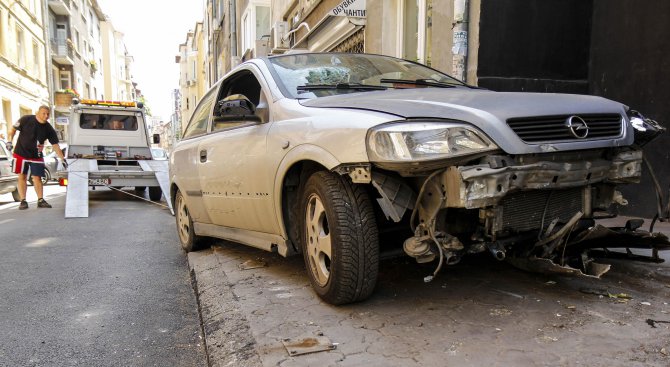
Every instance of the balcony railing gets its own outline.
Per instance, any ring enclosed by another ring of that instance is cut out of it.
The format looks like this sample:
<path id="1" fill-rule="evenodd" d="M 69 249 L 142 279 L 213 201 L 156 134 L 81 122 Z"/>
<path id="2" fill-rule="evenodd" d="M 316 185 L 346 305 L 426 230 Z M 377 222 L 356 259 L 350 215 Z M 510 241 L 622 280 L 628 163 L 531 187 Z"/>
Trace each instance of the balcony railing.
<path id="1" fill-rule="evenodd" d="M 74 57 L 74 49 L 71 43 L 67 39 L 61 38 L 51 39 L 51 43 L 52 55 L 53 59 L 60 64 L 67 65 L 72 65 Z"/>

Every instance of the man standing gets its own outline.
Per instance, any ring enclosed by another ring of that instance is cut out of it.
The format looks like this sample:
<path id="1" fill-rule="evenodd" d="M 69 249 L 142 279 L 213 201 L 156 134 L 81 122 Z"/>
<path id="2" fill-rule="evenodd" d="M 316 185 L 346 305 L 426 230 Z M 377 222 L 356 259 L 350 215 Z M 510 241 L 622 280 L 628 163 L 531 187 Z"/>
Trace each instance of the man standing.
<path id="1" fill-rule="evenodd" d="M 38 198 L 37 206 L 40 208 L 51 208 L 51 205 L 43 199 L 43 187 L 41 179 L 45 174 L 45 168 L 42 151 L 44 142 L 47 140 L 52 144 L 54 150 L 63 163 L 64 167 L 67 168 L 67 163 L 62 151 L 58 145 L 59 141 L 56 131 L 48 122 L 50 111 L 50 107 L 44 105 L 39 107 L 38 111 L 36 115 L 26 115 L 22 117 L 9 128 L 7 146 L 9 150 L 12 150 L 12 142 L 16 131 L 20 131 L 14 151 L 13 171 L 19 175 L 18 189 L 21 201 L 19 207 L 20 211 L 28 208 L 28 204 L 26 200 L 27 182 L 28 172 L 33 178 L 33 185 Z"/>

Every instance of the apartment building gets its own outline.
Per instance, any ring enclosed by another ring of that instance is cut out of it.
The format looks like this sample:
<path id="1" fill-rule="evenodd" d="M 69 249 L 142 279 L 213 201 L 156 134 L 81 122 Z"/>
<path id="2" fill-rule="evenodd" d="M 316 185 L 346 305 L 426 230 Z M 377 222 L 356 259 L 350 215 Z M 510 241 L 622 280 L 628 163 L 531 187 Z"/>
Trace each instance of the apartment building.
<path id="1" fill-rule="evenodd" d="M 115 100 L 126 101 L 135 99 L 135 91 L 133 85 L 131 71 L 134 58 L 129 53 L 124 42 L 124 34 L 116 30 L 109 19 L 105 19 L 101 24 L 102 48 L 102 71 L 104 83 L 104 90 L 100 97 L 110 100 Z"/>
<path id="2" fill-rule="evenodd" d="M 40 105 L 49 104 L 48 78 L 46 65 L 47 49 L 45 30 L 45 0 L 0 0 L 0 134 L 6 138 L 9 126 L 23 115 L 35 113 Z"/>

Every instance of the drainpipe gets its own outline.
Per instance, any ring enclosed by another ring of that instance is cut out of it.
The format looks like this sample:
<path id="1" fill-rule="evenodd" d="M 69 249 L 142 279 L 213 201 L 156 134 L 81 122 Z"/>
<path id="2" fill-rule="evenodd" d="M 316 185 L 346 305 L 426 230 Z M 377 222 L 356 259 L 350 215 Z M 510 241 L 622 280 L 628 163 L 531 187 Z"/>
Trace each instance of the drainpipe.
<path id="1" fill-rule="evenodd" d="M 452 76 L 462 81 L 466 82 L 467 76 L 468 33 L 469 11 L 469 0 L 454 0 L 454 11 L 453 34 L 452 61 Z"/>
<path id="2" fill-rule="evenodd" d="M 50 39 L 48 31 L 48 1 L 42 1 L 42 13 L 43 31 L 45 43 L 45 54 L 46 68 L 47 82 L 46 80 L 48 95 L 49 105 L 51 109 L 50 114 L 51 114 L 50 119 L 55 128 L 54 96 L 53 91 L 54 91 L 53 78 L 51 55 L 51 48 Z"/>
<path id="3" fill-rule="evenodd" d="M 230 30 L 231 38 L 231 70 L 235 65 L 235 60 L 237 56 L 237 42 L 236 19 L 236 0 L 230 0 L 229 3 Z"/>

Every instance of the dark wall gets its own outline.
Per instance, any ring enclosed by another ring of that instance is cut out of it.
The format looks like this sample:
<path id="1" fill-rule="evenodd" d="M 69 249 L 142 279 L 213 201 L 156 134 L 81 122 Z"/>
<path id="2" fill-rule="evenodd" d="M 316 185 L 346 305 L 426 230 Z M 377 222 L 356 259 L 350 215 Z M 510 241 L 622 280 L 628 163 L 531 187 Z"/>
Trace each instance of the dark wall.
<path id="1" fill-rule="evenodd" d="M 582 93 L 588 93 L 588 67 L 592 11 L 592 0 L 497 0 L 482 2 L 480 20 L 480 40 L 478 70 L 478 85 L 493 90 Z"/>
<path id="2" fill-rule="evenodd" d="M 626 0 L 594 0 L 593 25 L 591 48 L 591 66 L 589 82 L 589 93 L 620 101 L 663 124 L 666 128 L 670 127 L 670 0 L 647 0 L 638 2 Z M 654 193 L 647 173 L 641 184 L 623 189 L 624 196 L 629 199 L 629 205 L 622 213 L 650 217 L 655 213 Z M 651 162 L 667 196 L 670 183 L 670 136 L 666 134 L 645 147 L 645 155 Z"/>

